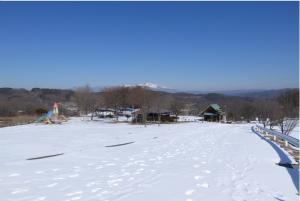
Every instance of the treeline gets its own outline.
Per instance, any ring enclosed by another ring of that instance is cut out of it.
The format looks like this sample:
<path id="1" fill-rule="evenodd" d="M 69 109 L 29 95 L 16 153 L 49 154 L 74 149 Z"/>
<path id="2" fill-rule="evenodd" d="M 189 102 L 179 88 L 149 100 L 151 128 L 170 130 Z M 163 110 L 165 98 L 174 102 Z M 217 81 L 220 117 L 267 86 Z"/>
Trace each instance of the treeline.
<path id="1" fill-rule="evenodd" d="M 115 109 L 129 107 L 142 109 L 145 113 L 149 111 L 161 112 L 167 110 L 177 115 L 181 114 L 186 115 L 197 115 L 210 104 L 215 103 L 219 104 L 227 114 L 227 119 L 233 121 L 238 121 L 242 120 L 247 121 L 258 119 L 263 122 L 280 122 L 284 117 L 298 118 L 299 114 L 299 89 L 286 90 L 279 95 L 268 99 L 253 98 L 232 96 L 228 96 L 220 94 L 213 94 L 169 93 L 165 92 L 153 91 L 148 88 L 142 87 L 113 87 L 107 88 L 100 92 L 93 92 L 89 86 L 84 86 L 73 90 L 47 89 L 43 89 L 35 88 L 31 90 L 6 88 L 0 88 L 0 116 L 11 116 L 18 115 L 20 112 L 26 114 L 35 114 L 36 110 L 41 108 L 47 110 L 51 109 L 54 102 L 59 102 L 63 105 L 62 109 L 66 115 L 85 114 L 95 111 L 98 108 L 110 108 Z M 76 107 L 77 112 L 73 112 Z"/>
<path id="2" fill-rule="evenodd" d="M 167 110 L 171 112 L 176 115 L 179 115 L 182 110 L 183 110 L 185 105 L 183 101 L 176 98 L 169 93 L 153 91 L 148 88 L 139 86 L 135 87 L 112 87 L 104 89 L 103 92 L 93 93 L 88 85 L 84 87 L 81 87 L 76 90 L 74 95 L 75 99 L 74 99 L 80 110 L 83 114 L 87 114 L 93 111 L 98 108 L 110 108 L 116 111 L 122 108 L 140 108 L 145 116 L 149 111 L 154 112 L 161 113 Z"/>
<path id="3" fill-rule="evenodd" d="M 286 117 L 293 118 L 298 118 L 299 114 L 299 89 L 288 90 L 275 97 L 269 99 L 249 98 L 243 97 L 227 96 L 220 94 L 201 94 L 175 93 L 175 94 L 163 92 L 153 91 L 147 88 L 141 87 L 115 87 L 104 89 L 104 91 L 97 93 L 92 93 L 91 89 L 87 86 L 84 86 L 75 91 L 75 100 L 81 112 L 86 114 L 93 111 L 96 108 L 112 108 L 116 110 L 123 107 L 139 108 L 146 112 L 150 111 L 159 112 L 167 110 L 176 114 L 197 115 L 210 104 L 217 103 L 223 108 L 227 115 L 227 119 L 234 121 L 249 121 L 254 120 L 257 118 L 261 121 L 267 121 L 272 122 L 279 121 Z"/>
<path id="4" fill-rule="evenodd" d="M 54 102 L 60 102 L 64 103 L 71 104 L 74 95 L 74 91 L 70 90 L 52 89 L 48 89 L 34 88 L 30 90 L 22 89 L 4 88 L 0 88 L 0 117 L 6 117 L 20 115 L 20 114 L 33 115 L 35 114 L 36 110 L 41 109 L 47 110 L 51 109 Z"/>

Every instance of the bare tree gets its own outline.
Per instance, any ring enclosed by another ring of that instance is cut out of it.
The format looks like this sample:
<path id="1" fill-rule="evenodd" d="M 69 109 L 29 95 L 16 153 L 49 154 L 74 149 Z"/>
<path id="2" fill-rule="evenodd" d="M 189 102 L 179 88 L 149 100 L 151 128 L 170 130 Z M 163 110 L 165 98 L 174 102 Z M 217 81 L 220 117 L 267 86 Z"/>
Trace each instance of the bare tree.
<path id="1" fill-rule="evenodd" d="M 184 110 L 184 105 L 183 101 L 181 101 L 177 98 L 173 98 L 173 99 L 170 104 L 170 110 L 174 113 L 176 117 L 176 121 L 178 120 L 178 116 L 181 112 L 183 108 Z"/>
<path id="2" fill-rule="evenodd" d="M 162 112 L 168 110 L 166 109 L 170 108 L 171 96 L 163 93 L 157 92 L 158 93 L 153 93 L 152 98 L 152 108 L 156 113 L 157 111 L 158 117 L 158 123 L 160 126 L 161 120 L 161 116 Z"/>
<path id="3" fill-rule="evenodd" d="M 155 96 L 154 97 L 154 92 L 150 90 L 150 89 L 146 87 L 142 87 L 138 86 L 139 87 L 134 87 L 130 89 L 130 92 L 128 98 L 128 103 L 136 108 L 140 108 L 140 109 L 142 113 L 142 121 L 146 126 L 147 116 L 147 115 L 150 109 L 153 105 L 154 100 Z M 136 120 L 137 120 L 136 116 L 135 119 Z"/>
<path id="4" fill-rule="evenodd" d="M 94 111 L 95 104 L 95 100 L 96 101 L 91 89 L 88 84 L 85 86 L 77 88 L 74 95 L 74 99 L 81 113 L 87 114 L 90 112 Z"/>
<path id="5" fill-rule="evenodd" d="M 284 118 L 279 120 L 278 124 L 280 128 L 281 133 L 287 135 L 289 135 L 294 128 L 295 128 L 298 123 L 298 119 L 294 118 Z"/>
<path id="6" fill-rule="evenodd" d="M 290 90 L 280 95 L 277 99 L 278 102 L 282 107 L 284 114 L 285 117 L 293 118 L 294 117 L 298 117 L 299 115 L 299 89 L 293 89 L 295 90 Z"/>
<path id="7" fill-rule="evenodd" d="M 277 110 L 281 108 L 280 107 L 277 102 L 273 101 L 259 100 L 254 103 L 256 107 L 256 115 L 258 116 L 259 120 L 259 122 L 263 124 L 264 128 L 267 126 L 271 126 L 269 127 L 272 128 L 273 122 L 277 121 L 280 115 L 280 111 Z"/>
<path id="8" fill-rule="evenodd" d="M 117 114 L 121 107 L 127 107 L 130 105 L 129 100 L 129 87 L 113 87 L 109 88 L 106 88 L 103 93 L 103 100 L 105 105 L 114 109 L 115 111 L 116 119 L 118 122 L 118 114 Z"/>

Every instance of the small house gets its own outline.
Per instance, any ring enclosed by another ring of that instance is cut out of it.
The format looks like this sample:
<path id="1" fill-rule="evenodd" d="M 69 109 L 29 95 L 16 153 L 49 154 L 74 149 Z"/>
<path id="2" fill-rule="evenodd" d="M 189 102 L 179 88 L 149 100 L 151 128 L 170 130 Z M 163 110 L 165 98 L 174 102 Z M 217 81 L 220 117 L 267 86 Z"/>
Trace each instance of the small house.
<path id="1" fill-rule="evenodd" d="M 204 121 L 215 122 L 223 121 L 226 117 L 225 118 L 225 113 L 221 107 L 217 104 L 210 104 L 205 110 L 200 113 L 200 116 L 204 118 L 203 119 Z"/>

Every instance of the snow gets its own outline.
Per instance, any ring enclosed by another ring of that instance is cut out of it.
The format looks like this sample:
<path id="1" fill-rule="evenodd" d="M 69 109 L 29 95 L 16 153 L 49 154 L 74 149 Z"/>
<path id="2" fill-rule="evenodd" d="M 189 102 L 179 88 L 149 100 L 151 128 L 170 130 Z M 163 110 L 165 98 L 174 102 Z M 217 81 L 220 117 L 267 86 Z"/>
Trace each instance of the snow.
<path id="1" fill-rule="evenodd" d="M 0 189 L 1 201 L 28 200 L 32 201 L 45 200 L 58 201 L 88 200 L 117 201 L 189 201 L 206 200 L 211 201 L 220 200 L 225 201 L 256 200 L 287 200 L 291 201 L 299 199 L 298 192 L 293 182 L 299 178 L 299 170 L 289 169 L 274 164 L 280 161 L 282 156 L 268 143 L 251 131 L 251 124 L 226 124 L 193 122 L 173 124 L 150 125 L 146 127 L 142 125 L 132 125 L 125 123 L 111 123 L 100 121 L 83 121 L 79 117 L 61 125 L 43 125 L 35 124 L 2 128 L 0 130 Z M 65 153 L 59 156 L 27 161 L 28 158 L 57 154 Z M 120 144 L 134 142 L 123 146 L 109 147 L 104 146 Z"/>
<path id="2" fill-rule="evenodd" d="M 299 122 L 296 127 L 291 131 L 290 136 L 294 137 L 295 138 L 300 139 L 299 133 L 300 134 Z"/>
<path id="3" fill-rule="evenodd" d="M 136 86 L 145 87 L 152 89 L 168 89 L 168 87 L 163 86 L 149 82 L 144 82 L 146 83 L 135 84 L 133 85 L 129 84 L 125 84 L 122 86 L 128 87 L 132 87 Z"/>
<path id="4" fill-rule="evenodd" d="M 195 116 L 186 116 L 180 115 L 182 116 L 178 116 L 178 121 L 183 122 L 190 122 L 199 121 L 203 119 L 203 117 Z"/>

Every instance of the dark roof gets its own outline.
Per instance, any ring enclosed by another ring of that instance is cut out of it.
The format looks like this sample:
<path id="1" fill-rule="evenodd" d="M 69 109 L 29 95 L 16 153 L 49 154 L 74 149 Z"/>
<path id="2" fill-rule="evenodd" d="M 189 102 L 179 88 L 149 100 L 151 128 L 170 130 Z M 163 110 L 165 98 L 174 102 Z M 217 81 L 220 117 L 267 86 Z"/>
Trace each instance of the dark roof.
<path id="1" fill-rule="evenodd" d="M 155 108 L 150 108 L 147 112 L 147 113 L 151 113 L 156 114 L 154 113 L 166 114 L 170 114 L 173 113 L 169 110 L 165 109 L 161 109 L 159 110 Z M 141 109 L 135 112 L 136 113 L 141 113 L 144 111 Z"/>
<path id="2" fill-rule="evenodd" d="M 217 104 L 211 104 L 210 107 L 211 107 L 215 110 L 218 111 L 222 111 L 221 107 Z"/>
<path id="3" fill-rule="evenodd" d="M 218 115 L 223 115 L 224 113 L 224 112 L 220 106 L 221 105 L 215 104 L 210 104 L 205 110 L 201 112 L 201 115 L 211 115 L 214 113 L 205 112 L 210 108 L 211 108 L 216 111 L 216 113 L 220 114 Z"/>
<path id="4" fill-rule="evenodd" d="M 97 111 L 95 112 L 115 112 L 115 110 L 114 109 L 106 108 L 100 108 L 95 110 Z"/>

